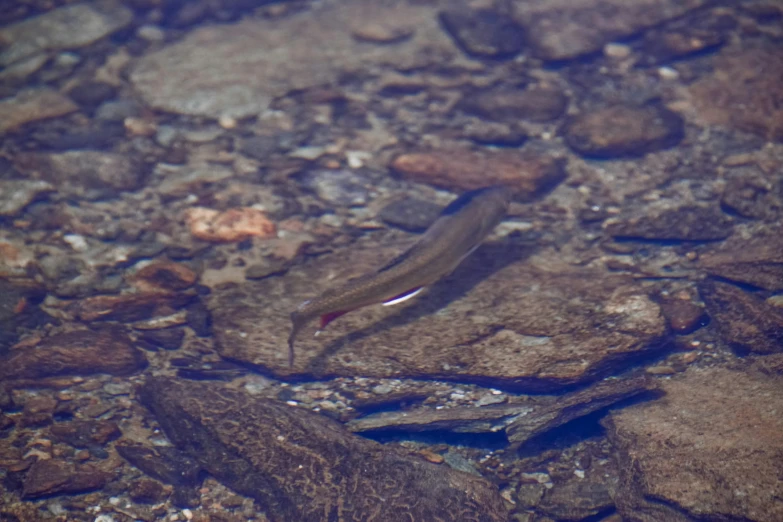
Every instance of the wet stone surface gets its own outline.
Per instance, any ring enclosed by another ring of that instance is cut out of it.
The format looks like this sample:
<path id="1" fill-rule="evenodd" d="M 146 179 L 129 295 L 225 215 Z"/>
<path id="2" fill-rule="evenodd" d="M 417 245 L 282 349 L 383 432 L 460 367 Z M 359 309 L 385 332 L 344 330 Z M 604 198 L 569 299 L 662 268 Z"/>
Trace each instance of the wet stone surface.
<path id="1" fill-rule="evenodd" d="M 250 395 L 225 388 L 200 384 L 187 385 L 164 379 L 156 379 L 148 382 L 142 390 L 142 400 L 152 409 L 167 435 L 212 474 L 239 492 L 254 497 L 274 519 L 322 520 L 323 513 L 340 513 L 344 516 L 365 520 L 389 520 L 402 510 L 413 520 L 430 520 L 439 518 L 484 521 L 506 520 L 507 514 L 502 499 L 488 482 L 467 474 L 450 470 L 386 448 L 377 443 L 357 437 L 327 418 L 274 401 L 253 399 Z M 223 456 L 227 454 L 233 456 L 229 463 Z"/>
<path id="2" fill-rule="evenodd" d="M 587 157 L 602 158 L 628 157 L 641 156 L 645 154 L 674 146 L 684 137 L 684 121 L 679 115 L 664 108 L 653 106 L 638 107 L 618 105 L 579 114 L 568 122 L 564 131 L 565 140 L 574 151 Z"/>
<path id="3" fill-rule="evenodd" d="M 783 207 L 781 115 L 783 12 L 776 2 L 681 0 L 343 1 L 25 0 L 0 12 L 0 521 L 287 522 L 294 520 L 428 520 L 660 522 L 704 520 L 778 522 L 780 514 L 780 380 L 783 375 Z M 463 192 L 502 182 L 517 192 L 504 222 L 453 273 L 403 305 L 367 307 L 338 318 L 315 339 L 313 323 L 298 337 L 296 365 L 286 364 L 291 310 L 341 282 L 375 270 L 407 248 L 449 202 Z"/>
<path id="4" fill-rule="evenodd" d="M 63 375 L 87 375 L 93 373 L 108 373 L 118 375 L 127 375 L 143 368 L 146 363 L 144 355 L 135 348 L 128 337 L 121 332 L 110 330 L 96 331 L 82 330 L 52 336 L 42 341 L 38 346 L 15 350 L 3 357 L 0 367 L 0 379 L 30 379 Z"/>
<path id="5" fill-rule="evenodd" d="M 299 356 L 293 372 L 314 375 L 358 375 L 380 377 L 400 377 L 435 376 L 534 389 L 551 389 L 596 378 L 658 348 L 666 327 L 659 308 L 632 280 L 558 266 L 557 270 L 530 266 L 520 261 L 509 265 L 497 264 L 496 248 L 509 252 L 510 245 L 490 244 L 474 253 L 452 276 L 430 289 L 426 299 L 396 310 L 376 306 L 346 315 L 315 339 L 305 333 L 298 344 Z M 344 252 L 289 271 L 285 280 L 265 280 L 245 287 L 214 292 L 209 301 L 221 355 L 268 369 L 280 375 L 288 374 L 285 345 L 289 326 L 288 311 L 326 286 L 330 273 L 339 273 L 349 257 L 354 267 L 381 265 L 379 252 Z M 493 317 L 474 312 L 487 309 L 491 302 Z M 531 253 L 518 249 L 517 256 L 523 258 Z M 264 308 L 262 317 L 254 312 Z"/>
<path id="6" fill-rule="evenodd" d="M 611 413 L 606 422 L 610 439 L 617 449 L 621 478 L 615 499 L 620 513 L 631 520 L 652 521 L 734 518 L 738 517 L 761 522 L 773 522 L 783 516 L 779 472 L 783 449 L 779 434 L 783 426 L 778 412 L 782 406 L 779 381 L 764 375 L 718 368 L 690 371 L 662 384 L 667 398 Z"/>

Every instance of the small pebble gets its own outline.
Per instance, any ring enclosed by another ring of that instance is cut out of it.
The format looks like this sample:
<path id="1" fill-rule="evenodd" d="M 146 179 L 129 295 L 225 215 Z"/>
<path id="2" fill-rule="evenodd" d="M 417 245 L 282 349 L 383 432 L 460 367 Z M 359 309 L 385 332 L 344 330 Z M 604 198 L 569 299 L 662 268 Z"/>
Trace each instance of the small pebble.
<path id="1" fill-rule="evenodd" d="M 151 42 L 162 42 L 165 38 L 165 34 L 164 30 L 159 27 L 151 25 L 145 25 L 140 27 L 137 31 L 137 36 L 142 39 Z"/>
<path id="2" fill-rule="evenodd" d="M 615 43 L 609 43 L 604 46 L 604 55 L 608 57 L 618 59 L 627 58 L 632 52 L 631 48 L 627 45 Z"/>
<path id="3" fill-rule="evenodd" d="M 660 67 L 658 70 L 658 74 L 662 80 L 675 80 L 679 78 L 679 73 L 677 70 L 670 67 Z"/>

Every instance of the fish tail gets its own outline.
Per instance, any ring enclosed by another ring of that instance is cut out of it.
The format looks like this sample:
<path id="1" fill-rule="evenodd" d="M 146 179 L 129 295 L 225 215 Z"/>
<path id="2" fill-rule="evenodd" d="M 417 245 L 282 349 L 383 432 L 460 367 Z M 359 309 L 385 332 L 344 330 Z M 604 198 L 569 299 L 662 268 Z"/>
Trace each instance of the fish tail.
<path id="1" fill-rule="evenodd" d="M 296 312 L 291 313 L 292 329 L 288 339 L 288 359 L 289 367 L 293 367 L 295 359 L 295 351 L 294 346 L 295 340 L 298 334 L 308 321 L 308 318 L 295 311 Z"/>

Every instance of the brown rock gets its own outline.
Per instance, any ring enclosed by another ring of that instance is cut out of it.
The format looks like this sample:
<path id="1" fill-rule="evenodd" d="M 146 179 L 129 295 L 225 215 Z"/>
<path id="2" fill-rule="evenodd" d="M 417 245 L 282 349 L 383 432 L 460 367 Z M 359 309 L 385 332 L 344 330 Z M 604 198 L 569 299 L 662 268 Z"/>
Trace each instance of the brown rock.
<path id="1" fill-rule="evenodd" d="M 502 13 L 489 9 L 467 10 L 450 9 L 440 13 L 439 18 L 444 29 L 464 52 L 470 56 L 478 58 L 489 58 L 502 59 L 511 58 L 520 53 L 524 46 L 525 42 L 523 29 L 513 19 Z"/>
<path id="2" fill-rule="evenodd" d="M 716 323 L 719 331 L 727 343 L 739 349 L 763 354 L 783 351 L 783 311 L 766 303 L 764 299 L 733 285 L 710 280 L 706 280 L 699 285 L 700 294 L 706 305 L 709 315 Z"/>
<path id="3" fill-rule="evenodd" d="M 711 249 L 701 255 L 698 262 L 699 266 L 711 275 L 773 291 L 783 290 L 783 231 L 780 226 L 774 226 L 765 231 L 758 231 L 749 238 L 733 237 L 717 247 Z"/>
<path id="4" fill-rule="evenodd" d="M 464 111 L 482 118 L 501 122 L 514 123 L 520 120 L 527 120 L 535 122 L 546 122 L 556 119 L 562 115 L 568 105 L 568 98 L 559 90 L 547 87 L 534 87 L 528 90 L 504 88 L 494 89 L 469 95 L 462 99 L 459 106 Z"/>
<path id="5" fill-rule="evenodd" d="M 134 348 L 129 338 L 123 333 L 113 330 L 94 331 L 90 330 L 82 330 L 57 335 L 44 339 L 37 347 L 14 350 L 0 360 L 0 379 L 31 379 L 62 375 L 87 375 L 95 373 L 107 373 L 115 375 L 128 375 L 142 368 L 146 363 L 143 354 Z"/>
<path id="6" fill-rule="evenodd" d="M 433 152 L 404 154 L 395 158 L 391 165 L 392 169 L 407 179 L 453 190 L 466 191 L 497 184 L 508 186 L 516 192 L 518 200 L 530 200 L 550 190 L 565 179 L 564 161 L 559 159 L 509 151 L 501 151 L 493 153 L 485 153 L 462 150 L 442 150 Z"/>
<path id="7" fill-rule="evenodd" d="M 77 110 L 78 106 L 67 97 L 48 87 L 24 89 L 13 97 L 0 100 L 0 136 L 18 128 L 26 123 L 65 115 Z"/>
<path id="8" fill-rule="evenodd" d="M 692 332 L 705 324 L 706 316 L 704 309 L 697 304 L 689 300 L 677 299 L 667 299 L 660 303 L 661 309 L 672 331 L 678 334 L 684 334 Z"/>
<path id="9" fill-rule="evenodd" d="M 202 207 L 189 208 L 186 214 L 186 220 L 192 235 L 199 239 L 212 242 L 236 242 L 253 237 L 269 238 L 276 236 L 276 228 L 274 223 L 270 221 L 262 211 L 249 207 L 226 210 L 222 212 Z"/>
<path id="10" fill-rule="evenodd" d="M 108 442 L 117 438 L 121 435 L 118 425 L 114 422 L 110 421 L 88 420 L 79 420 L 68 422 L 58 423 L 50 427 L 51 436 L 56 440 L 69 444 L 74 447 L 79 448 L 83 448 L 95 445 L 104 445 Z"/>
<path id="11" fill-rule="evenodd" d="M 141 390 L 142 401 L 152 409 L 166 434 L 177 445 L 190 452 L 211 474 L 239 493 L 254 497 L 272 520 L 314 522 L 336 517 L 348 520 L 397 520 L 402 512 L 411 521 L 453 520 L 490 522 L 507 520 L 507 510 L 494 485 L 479 477 L 446 468 L 354 435 L 332 420 L 304 409 L 291 407 L 286 404 L 215 385 L 165 379 L 150 379 Z"/>
<path id="12" fill-rule="evenodd" d="M 704 0 L 637 0 L 630 2 L 623 0 L 531 0 L 523 2 L 513 2 L 514 16 L 525 28 L 528 42 L 538 57 L 547 60 L 566 60 L 598 51 L 607 43 L 638 32 L 642 29 L 660 24 L 667 20 L 679 17 L 703 4 Z"/>
<path id="13" fill-rule="evenodd" d="M 152 504 L 162 501 L 166 496 L 166 492 L 162 484 L 158 481 L 147 479 L 141 479 L 131 483 L 128 492 L 131 499 L 132 500 L 137 503 Z"/>
<path id="14" fill-rule="evenodd" d="M 155 262 L 145 266 L 135 273 L 132 277 L 133 282 L 143 291 L 151 292 L 157 290 L 181 291 L 195 284 L 198 275 L 185 265 L 171 262 Z"/>
<path id="15" fill-rule="evenodd" d="M 608 220 L 604 224 L 605 231 L 614 237 L 625 238 L 634 238 L 652 240 L 677 240 L 704 241 L 724 239 L 731 235 L 733 227 L 733 220 L 715 205 L 699 204 L 677 206 L 664 201 L 657 204 L 647 205 L 646 207 L 633 209 L 628 214 Z"/>
<path id="16" fill-rule="evenodd" d="M 36 498 L 46 496 L 79 493 L 100 489 L 113 478 L 113 474 L 109 473 L 87 464 L 78 466 L 58 459 L 36 461 L 24 477 L 22 497 L 26 499 Z"/>
<path id="17" fill-rule="evenodd" d="M 770 44 L 739 49 L 735 48 L 727 48 L 716 60 L 713 68 L 714 72 L 691 85 L 689 89 L 695 107 L 693 118 L 704 123 L 731 127 L 754 133 L 769 140 L 783 141 L 783 95 L 780 86 L 783 81 L 783 46 Z"/>
<path id="18" fill-rule="evenodd" d="M 587 157 L 604 158 L 635 157 L 674 146 L 680 142 L 684 135 L 684 121 L 679 115 L 662 107 L 653 105 L 639 106 L 617 105 L 590 111 L 577 115 L 566 124 L 564 131 L 565 141 L 573 150 Z"/>
<path id="19" fill-rule="evenodd" d="M 24 404 L 23 413 L 20 419 L 20 425 L 24 427 L 41 426 L 52 423 L 52 415 L 57 407 L 58 401 L 53 397 L 41 395 L 28 399 Z"/>
<path id="20" fill-rule="evenodd" d="M 429 289 L 428 293 L 402 307 L 367 307 L 338 319 L 317 338 L 310 337 L 314 328 L 298 336 L 296 372 L 311 375 L 339 375 L 387 377 L 416 377 L 456 379 L 531 389 L 551 389 L 574 383 L 590 381 L 655 348 L 666 329 L 664 318 L 641 286 L 626 277 L 562 264 L 555 256 L 539 261 L 541 268 L 516 260 L 526 254 L 510 245 L 488 243 L 474 253 L 452 275 Z M 299 303 L 350 277 L 366 273 L 394 257 L 397 250 L 379 245 L 376 249 L 345 250 L 290 269 L 285 276 L 245 284 L 240 287 L 219 289 L 208 297 L 219 351 L 224 357 L 259 366 L 281 375 L 290 375 L 285 348 L 290 326 L 289 314 Z"/>
<path id="21" fill-rule="evenodd" d="M 60 153 L 31 152 L 18 154 L 14 159 L 16 168 L 28 178 L 45 180 L 55 185 L 60 194 L 89 199 L 111 198 L 117 196 L 119 192 L 138 189 L 142 184 L 147 170 L 138 162 L 125 155 L 107 152 L 88 150 L 74 150 Z"/>
<path id="22" fill-rule="evenodd" d="M 615 502 L 623 519 L 635 522 L 684 522 L 692 520 L 724 520 L 739 519 L 757 522 L 774 522 L 783 519 L 783 506 L 778 499 L 783 495 L 783 482 L 779 479 L 783 461 L 783 419 L 780 415 L 783 405 L 779 379 L 761 374 L 715 368 L 703 369 L 691 368 L 688 372 L 661 383 L 666 395 L 664 399 L 614 411 L 604 420 L 610 440 L 615 447 L 621 476 Z"/>
<path id="23" fill-rule="evenodd" d="M 69 308 L 80 320 L 89 322 L 111 320 L 123 322 L 140 321 L 154 317 L 170 315 L 183 307 L 193 299 L 193 295 L 178 294 L 167 292 L 152 292 L 148 293 L 114 295 L 104 295 L 85 298 L 74 303 Z"/>

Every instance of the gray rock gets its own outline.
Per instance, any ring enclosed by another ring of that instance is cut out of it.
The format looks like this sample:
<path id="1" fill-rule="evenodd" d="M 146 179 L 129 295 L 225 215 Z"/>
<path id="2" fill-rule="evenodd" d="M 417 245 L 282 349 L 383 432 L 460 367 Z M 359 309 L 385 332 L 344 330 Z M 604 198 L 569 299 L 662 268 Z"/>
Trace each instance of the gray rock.
<path id="1" fill-rule="evenodd" d="M 663 203 L 656 205 L 651 205 L 635 210 L 625 216 L 605 221 L 604 226 L 607 233 L 614 237 L 621 238 L 632 238 L 652 240 L 677 240 L 704 241 L 724 239 L 731 235 L 733 227 L 733 220 L 727 215 L 723 213 L 717 205 L 703 204 L 692 204 L 680 205 Z"/>
<path id="2" fill-rule="evenodd" d="M 46 180 L 56 186 L 60 194 L 88 199 L 96 199 L 116 197 L 120 191 L 134 190 L 141 187 L 146 174 L 144 166 L 127 156 L 114 153 L 86 150 L 76 150 L 59 153 L 41 153 L 35 152 L 18 154 L 15 158 L 15 167 L 29 178 Z"/>
<path id="3" fill-rule="evenodd" d="M 5 47 L 0 54 L 0 66 L 4 67 L 43 51 L 52 51 L 79 48 L 90 44 L 126 26 L 132 21 L 133 15 L 132 11 L 118 2 L 110 0 L 102 0 L 97 2 L 68 5 L 47 12 L 0 29 L 0 41 L 4 41 Z"/>
<path id="4" fill-rule="evenodd" d="M 367 178 L 347 169 L 339 170 L 318 170 L 310 172 L 305 176 L 304 185 L 311 189 L 324 201 L 336 206 L 361 206 L 367 203 L 370 195 L 369 188 L 372 184 Z"/>
<path id="5" fill-rule="evenodd" d="M 635 33 L 645 28 L 655 26 L 667 20 L 679 17 L 704 4 L 706 0 L 637 0 L 630 2 L 623 0 L 530 0 L 513 2 L 514 17 L 526 30 L 527 40 L 536 55 L 542 59 L 555 61 L 566 60 L 598 51 L 607 43 Z"/>
<path id="6" fill-rule="evenodd" d="M 655 390 L 657 386 L 654 381 L 647 379 L 630 379 L 628 380 L 608 380 L 583 390 L 565 395 L 555 400 L 535 405 L 528 413 L 519 416 L 510 423 L 506 429 L 509 440 L 512 444 L 518 446 L 538 435 L 621 401 Z"/>
<path id="7" fill-rule="evenodd" d="M 395 256 L 398 251 L 387 246 L 341 251 L 290 269 L 285 276 L 217 290 L 208 297 L 219 350 L 222 356 L 261 367 L 280 375 L 299 374 L 389 377 L 431 377 L 483 382 L 529 389 L 551 389 L 574 383 L 591 381 L 654 349 L 667 328 L 659 307 L 649 299 L 643 287 L 629 279 L 598 271 L 565 265 L 553 257 L 538 261 L 548 268 L 539 268 L 518 260 L 527 252 L 510 244 L 490 243 L 479 249 L 451 275 L 414 301 L 400 307 L 367 307 L 338 319 L 316 339 L 307 330 L 299 337 L 297 362 L 293 370 L 288 368 L 285 348 L 290 326 L 289 314 L 301 302 L 350 277 L 369 272 Z"/>
<path id="8" fill-rule="evenodd" d="M 17 216 L 26 206 L 42 196 L 55 190 L 54 186 L 47 182 L 43 181 L 19 180 L 0 180 L 0 216 Z"/>
<path id="9" fill-rule="evenodd" d="M 309 10 L 276 20 L 250 19 L 234 24 L 199 28 L 191 32 L 181 41 L 142 57 L 131 74 L 131 81 L 145 102 L 153 108 L 190 115 L 244 117 L 257 114 L 267 108 L 271 100 L 291 91 L 334 83 L 344 74 L 389 66 L 408 70 L 433 64 L 443 65 L 458 54 L 444 33 L 438 29 L 434 9 L 425 5 L 379 5 L 355 0 L 341 3 L 315 5 Z M 416 27 L 415 34 L 410 38 L 385 45 L 369 45 L 353 38 L 349 28 L 380 24 L 391 29 L 399 27 Z"/>
<path id="10" fill-rule="evenodd" d="M 730 284 L 710 280 L 706 280 L 699 285 L 699 292 L 706 305 L 709 315 L 717 324 L 718 331 L 729 345 L 740 350 L 764 354 L 783 351 L 783 309 L 777 308 L 768 303 L 762 298 Z"/>
<path id="11" fill-rule="evenodd" d="M 438 409 L 432 408 L 420 408 L 412 410 L 387 412 L 368 415 L 348 422 L 346 427 L 355 432 L 367 432 L 383 430 L 402 430 L 408 432 L 437 431 L 445 430 L 460 433 L 491 433 L 500 431 L 520 417 L 528 415 L 535 409 L 535 401 L 531 404 L 519 404 L 481 407 L 469 406 Z"/>
<path id="12" fill-rule="evenodd" d="M 735 371 L 722 368 L 692 369 L 661 383 L 666 395 L 664 399 L 612 412 L 604 421 L 610 440 L 615 447 L 620 471 L 620 479 L 615 501 L 623 520 L 634 522 L 689 522 L 695 520 L 744 520 L 756 522 L 775 522 L 783 519 L 783 482 L 779 479 L 783 458 L 783 416 L 783 401 L 779 379 L 751 371 Z"/>
<path id="13" fill-rule="evenodd" d="M 37 87 L 24 89 L 12 97 L 0 100 L 0 136 L 30 122 L 62 116 L 77 110 L 77 105 L 67 97 L 48 87 Z"/>
<path id="14" fill-rule="evenodd" d="M 151 408 L 168 437 L 179 447 L 191 455 L 210 473 L 236 491 L 256 499 L 272 520 L 320 521 L 336 517 L 357 520 L 395 520 L 404 512 L 410 521 L 453 520 L 491 522 L 508 520 L 506 508 L 495 487 L 484 479 L 439 466 L 351 434 L 334 421 L 309 411 L 219 386 L 161 378 L 149 379 L 141 391 L 141 400 Z"/>
<path id="15" fill-rule="evenodd" d="M 537 505 L 538 510 L 557 520 L 570 520 L 575 521 L 582 520 L 613 508 L 614 504 L 613 497 L 616 485 L 611 483 L 603 473 L 597 472 L 588 474 L 586 479 L 578 479 L 574 477 L 564 484 L 558 484 L 544 494 L 541 500 Z"/>
<path id="16" fill-rule="evenodd" d="M 525 37 L 523 29 L 515 22 L 507 16 L 499 12 L 487 9 L 480 9 L 475 11 L 461 10 L 451 10 L 440 13 L 439 18 L 445 30 L 465 53 L 473 57 L 482 58 L 509 59 L 520 53 L 524 47 Z"/>
<path id="17" fill-rule="evenodd" d="M 621 105 L 617 105 L 582 113 L 572 118 L 566 125 L 564 131 L 565 141 L 574 151 L 587 157 L 602 158 L 635 157 L 674 146 L 680 142 L 684 136 L 684 120 L 677 114 L 665 108 L 653 105 L 640 107 Z"/>

